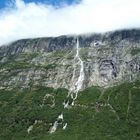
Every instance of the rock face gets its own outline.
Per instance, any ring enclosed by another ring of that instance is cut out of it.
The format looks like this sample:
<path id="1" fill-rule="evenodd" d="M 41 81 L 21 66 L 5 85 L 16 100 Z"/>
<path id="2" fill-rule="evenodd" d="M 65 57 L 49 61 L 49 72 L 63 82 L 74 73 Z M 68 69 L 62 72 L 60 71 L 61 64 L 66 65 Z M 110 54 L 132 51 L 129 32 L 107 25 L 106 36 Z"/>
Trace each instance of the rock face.
<path id="1" fill-rule="evenodd" d="M 9 89 L 18 87 L 25 88 L 31 88 L 35 86 L 44 86 L 56 88 L 64 88 L 71 89 L 78 80 L 80 76 L 81 67 L 79 63 L 75 59 L 77 51 L 76 43 L 77 45 L 77 38 L 79 42 L 79 59 L 82 63 L 84 68 L 83 69 L 84 75 L 83 84 L 81 90 L 87 87 L 94 86 L 108 87 L 121 82 L 128 81 L 136 80 L 140 75 L 140 30 L 119 30 L 121 31 L 110 32 L 103 34 L 96 34 L 73 36 L 63 36 L 52 38 L 25 39 L 14 42 L 9 45 L 0 47 L 0 89 L 7 88 Z M 72 75 L 75 74 L 75 76 Z"/>

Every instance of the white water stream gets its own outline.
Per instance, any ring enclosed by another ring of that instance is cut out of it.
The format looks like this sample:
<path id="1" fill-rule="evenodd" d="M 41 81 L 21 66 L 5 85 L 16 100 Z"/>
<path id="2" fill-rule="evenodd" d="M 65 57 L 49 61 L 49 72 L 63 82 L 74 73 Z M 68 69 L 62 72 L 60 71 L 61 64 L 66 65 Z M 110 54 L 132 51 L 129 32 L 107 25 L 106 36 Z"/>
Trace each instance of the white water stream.
<path id="1" fill-rule="evenodd" d="M 78 80 L 75 85 L 76 89 L 75 93 L 76 92 L 77 92 L 82 89 L 84 78 L 84 63 L 80 57 L 79 54 L 79 41 L 77 38 L 77 41 L 76 50 L 77 48 L 76 59 L 77 57 L 80 63 L 80 72 Z"/>
<path id="2" fill-rule="evenodd" d="M 73 87 L 71 87 L 70 91 L 71 93 L 74 92 L 74 94 L 71 94 L 72 99 L 75 100 L 77 99 L 77 95 L 79 91 L 80 90 L 81 90 L 83 86 L 84 76 L 84 63 L 80 57 L 79 52 L 80 48 L 79 47 L 79 41 L 77 38 L 76 49 L 76 54 L 74 58 L 74 61 L 79 61 L 75 64 L 74 65 L 73 79 L 72 77 L 73 80 L 75 78 L 76 66 L 75 67 L 76 64 L 80 65 L 80 71 L 78 79 L 76 82 L 76 84 L 75 82 Z M 75 94 L 75 98 L 74 96 Z"/>
<path id="3" fill-rule="evenodd" d="M 52 127 L 50 129 L 49 133 L 51 134 L 55 132 L 56 131 L 59 124 L 58 122 L 60 119 L 63 123 L 63 114 L 61 113 L 57 118 L 57 119 L 54 123 Z"/>
<path id="4" fill-rule="evenodd" d="M 64 108 L 64 109 L 67 108 L 69 109 L 71 106 L 74 106 L 74 102 L 77 98 L 78 92 L 82 89 L 85 75 L 84 72 L 84 63 L 80 57 L 79 52 L 80 48 L 79 47 L 79 40 L 77 37 L 76 50 L 76 54 L 74 58 L 74 67 L 72 80 L 73 82 L 72 86 L 73 85 L 70 89 L 70 92 L 69 92 L 67 97 L 71 96 L 72 101 L 70 105 L 70 101 L 68 98 L 67 102 L 65 101 L 63 102 Z M 54 133 L 56 131 L 59 124 L 58 121 L 61 120 L 62 120 L 63 128 L 61 129 L 65 130 L 68 124 L 67 123 L 63 124 L 63 114 L 60 114 L 57 118 L 57 119 L 54 123 L 52 127 L 50 129 L 49 133 Z M 76 69 L 77 67 L 75 66 L 79 66 L 80 68 L 78 80 L 76 77 Z M 75 80 L 75 79 L 77 79 L 76 83 Z"/>

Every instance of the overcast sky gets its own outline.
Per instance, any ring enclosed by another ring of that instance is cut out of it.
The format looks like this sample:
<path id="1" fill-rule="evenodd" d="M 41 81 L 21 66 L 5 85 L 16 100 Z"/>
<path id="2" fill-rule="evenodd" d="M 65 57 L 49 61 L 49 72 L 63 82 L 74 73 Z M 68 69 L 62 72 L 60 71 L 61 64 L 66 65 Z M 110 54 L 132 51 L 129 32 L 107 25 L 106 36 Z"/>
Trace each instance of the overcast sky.
<path id="1" fill-rule="evenodd" d="M 127 28 L 140 28 L 140 0 L 58 0 L 25 0 L 27 1 L 19 0 L 7 0 L 7 3 L 0 3 L 0 41 L 0 45 L 14 41 L 18 39 L 39 37 L 56 36 L 67 34 L 77 34 L 84 33 L 99 32 L 103 32 L 120 29 Z"/>

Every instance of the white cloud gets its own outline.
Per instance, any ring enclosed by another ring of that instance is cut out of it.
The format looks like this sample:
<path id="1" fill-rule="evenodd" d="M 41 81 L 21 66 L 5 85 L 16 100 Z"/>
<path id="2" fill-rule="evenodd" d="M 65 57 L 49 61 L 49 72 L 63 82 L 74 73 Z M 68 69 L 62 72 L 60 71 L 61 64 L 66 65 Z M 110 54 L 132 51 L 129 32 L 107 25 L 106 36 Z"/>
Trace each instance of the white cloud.
<path id="1" fill-rule="evenodd" d="M 15 0 L 15 8 L 7 8 L 1 11 L 0 12 L 0 45 L 19 39 L 24 38 L 43 37 L 52 36 L 56 36 L 66 34 L 75 34 L 91 32 L 102 32 L 119 29 L 126 28 L 140 28 L 140 0 L 84 0 L 78 4 L 69 5 L 71 6 L 66 5 L 63 7 L 57 9 L 51 6 L 43 4 L 30 3 L 26 4 L 21 0 Z"/>

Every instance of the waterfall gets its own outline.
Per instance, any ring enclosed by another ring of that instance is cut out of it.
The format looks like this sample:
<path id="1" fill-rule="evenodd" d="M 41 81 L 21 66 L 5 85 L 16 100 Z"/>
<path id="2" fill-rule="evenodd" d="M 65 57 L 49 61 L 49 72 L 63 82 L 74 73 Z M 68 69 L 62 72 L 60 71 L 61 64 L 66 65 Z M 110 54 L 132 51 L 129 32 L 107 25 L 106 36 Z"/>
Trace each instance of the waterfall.
<path id="1" fill-rule="evenodd" d="M 75 63 L 74 64 L 74 68 L 72 81 L 74 81 L 76 68 L 75 67 L 76 64 L 78 64 L 80 67 L 80 71 L 78 79 L 74 84 L 74 86 L 72 86 L 70 92 L 74 92 L 75 93 L 71 94 L 72 99 L 75 100 L 77 99 L 77 95 L 79 91 L 80 90 L 81 90 L 83 86 L 84 76 L 84 63 L 80 57 L 79 52 L 80 48 L 79 47 L 79 40 L 77 37 L 76 50 L 76 54 L 74 58 L 74 61 L 76 62 L 77 60 L 77 63 Z M 74 96 L 75 94 L 75 98 Z"/>
<path id="2" fill-rule="evenodd" d="M 78 80 L 75 85 L 76 87 L 76 92 L 77 92 L 82 89 L 84 78 L 84 63 L 80 57 L 79 54 L 79 41 L 77 38 L 77 43 L 76 47 L 77 51 L 76 56 L 78 59 L 80 63 L 80 72 Z"/>
<path id="3" fill-rule="evenodd" d="M 77 37 L 76 48 L 76 54 L 74 58 L 74 67 L 72 81 L 73 82 L 69 92 L 66 101 L 65 99 L 63 103 L 62 103 L 64 107 L 65 110 L 65 108 L 70 109 L 73 105 L 74 107 L 74 102 L 77 98 L 78 94 L 78 92 L 82 89 L 85 75 L 84 72 L 84 63 L 80 57 L 79 52 L 80 48 L 79 47 L 79 40 Z M 57 118 L 57 119 L 54 123 L 52 127 L 50 129 L 49 133 L 54 133 L 56 131 L 59 124 L 58 121 L 62 120 L 61 121 L 63 122 L 63 114 L 60 114 Z M 76 66 L 80 67 L 79 75 L 78 78 L 76 76 Z M 68 124 L 66 122 L 65 124 L 63 124 L 63 128 L 61 129 L 65 130 Z M 69 100 L 69 97 L 71 97 L 72 101 Z M 77 80 L 76 82 L 75 79 L 77 79 Z"/>
<path id="4" fill-rule="evenodd" d="M 52 127 L 50 128 L 49 133 L 51 134 L 55 132 L 56 131 L 59 124 L 59 121 L 63 122 L 63 114 L 61 113 L 57 118 L 57 119 L 54 123 Z"/>

